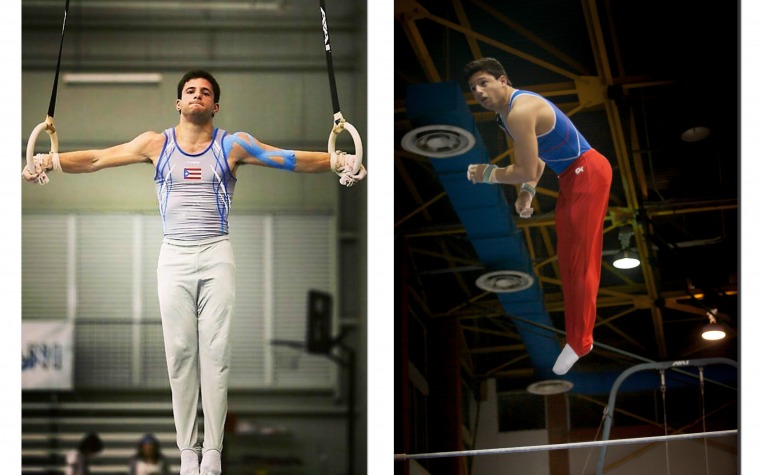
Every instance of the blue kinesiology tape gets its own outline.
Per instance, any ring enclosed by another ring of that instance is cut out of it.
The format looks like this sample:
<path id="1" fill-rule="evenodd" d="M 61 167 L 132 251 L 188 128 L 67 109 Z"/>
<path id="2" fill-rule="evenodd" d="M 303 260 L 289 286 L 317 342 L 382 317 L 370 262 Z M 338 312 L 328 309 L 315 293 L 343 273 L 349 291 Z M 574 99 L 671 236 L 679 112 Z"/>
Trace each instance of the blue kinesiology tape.
<path id="1" fill-rule="evenodd" d="M 236 133 L 225 137 L 223 143 L 225 154 L 228 155 L 234 144 L 240 145 L 247 153 L 268 165 L 272 167 L 290 171 L 294 171 L 296 164 L 295 151 L 291 150 L 275 150 L 271 151 L 265 150 L 255 142 L 254 138 L 250 134 L 244 133 L 239 133 L 248 139 L 247 141 Z"/>

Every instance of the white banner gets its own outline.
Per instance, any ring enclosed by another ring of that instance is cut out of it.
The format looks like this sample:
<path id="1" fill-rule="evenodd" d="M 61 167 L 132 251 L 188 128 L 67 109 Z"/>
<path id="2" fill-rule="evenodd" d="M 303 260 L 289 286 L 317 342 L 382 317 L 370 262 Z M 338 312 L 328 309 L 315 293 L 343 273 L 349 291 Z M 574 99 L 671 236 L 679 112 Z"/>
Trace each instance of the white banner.
<path id="1" fill-rule="evenodd" d="M 73 389 L 73 323 L 58 320 L 56 321 L 31 321 L 22 323 L 22 389 L 52 389 L 69 390 Z"/>

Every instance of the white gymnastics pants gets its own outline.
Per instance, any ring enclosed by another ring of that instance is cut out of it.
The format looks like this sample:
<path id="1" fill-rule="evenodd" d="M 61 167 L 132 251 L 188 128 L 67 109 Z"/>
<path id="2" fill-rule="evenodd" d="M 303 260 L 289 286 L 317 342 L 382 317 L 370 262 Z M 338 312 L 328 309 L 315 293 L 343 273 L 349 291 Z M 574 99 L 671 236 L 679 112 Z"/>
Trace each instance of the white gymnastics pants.
<path id="1" fill-rule="evenodd" d="M 168 373 L 172 395 L 172 404 L 179 450 L 196 449 L 198 445 L 198 431 L 197 408 L 200 388 L 204 426 L 202 451 L 217 450 L 221 452 L 227 411 L 227 394 L 230 358 L 230 330 L 235 298 L 235 266 L 231 243 L 225 236 L 204 241 L 188 242 L 165 239 L 161 247 L 157 271 L 158 293 Z"/>

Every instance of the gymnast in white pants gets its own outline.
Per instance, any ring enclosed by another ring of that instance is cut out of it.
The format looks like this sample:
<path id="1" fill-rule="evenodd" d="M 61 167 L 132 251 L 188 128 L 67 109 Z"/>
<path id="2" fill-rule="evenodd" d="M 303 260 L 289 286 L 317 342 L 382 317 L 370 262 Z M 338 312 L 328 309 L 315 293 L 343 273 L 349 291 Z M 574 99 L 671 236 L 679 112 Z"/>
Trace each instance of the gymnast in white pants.
<path id="1" fill-rule="evenodd" d="M 368 174 L 363 166 L 357 168 L 357 157 L 351 154 L 288 150 L 266 145 L 245 132 L 230 133 L 214 127 L 212 120 L 219 110 L 220 88 L 214 77 L 206 71 L 194 70 L 185 74 L 179 81 L 175 106 L 179 114 L 179 124 L 161 132 L 144 132 L 129 142 L 104 149 L 35 155 L 32 169 L 24 167 L 23 179 L 40 184 L 48 183 L 47 171 L 52 170 L 70 173 L 91 173 L 102 169 L 138 163 L 152 163 L 159 208 L 164 227 L 164 236 L 157 269 L 159 301 L 178 446 L 181 458 L 180 475 L 220 475 L 230 360 L 229 336 L 235 297 L 235 262 L 229 239 L 228 219 L 239 165 L 249 164 L 305 173 L 334 172 L 340 176 L 340 183 L 350 187 Z M 197 409 L 199 390 L 204 418 L 203 446 L 198 448 Z"/>
<path id="2" fill-rule="evenodd" d="M 228 218 L 236 181 L 225 158 L 224 143 L 227 131 L 213 128 L 211 139 L 204 150 L 189 153 L 177 140 L 176 129 L 164 130 L 164 146 L 156 163 L 154 178 L 164 233 L 157 269 L 158 294 L 177 439 L 183 467 L 194 467 L 187 472 L 192 474 L 199 452 L 203 455 L 202 468 L 221 465 L 215 460 L 221 456 L 224 424 L 227 410 L 227 393 L 230 357 L 229 336 L 235 296 L 235 264 L 231 245 L 228 238 Z M 204 418 L 203 447 L 199 451 L 197 409 L 199 389 Z"/>

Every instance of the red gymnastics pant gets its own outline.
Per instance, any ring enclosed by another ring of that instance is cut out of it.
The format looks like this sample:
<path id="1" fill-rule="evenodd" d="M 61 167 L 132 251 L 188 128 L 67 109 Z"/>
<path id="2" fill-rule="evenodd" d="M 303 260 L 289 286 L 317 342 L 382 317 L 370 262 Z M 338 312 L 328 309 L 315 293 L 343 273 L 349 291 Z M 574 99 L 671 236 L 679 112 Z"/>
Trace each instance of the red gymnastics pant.
<path id="1" fill-rule="evenodd" d="M 610 162 L 596 150 L 592 149 L 583 154 L 559 175 L 559 193 L 555 213 L 555 220 L 557 236 L 557 254 L 564 297 L 566 336 L 567 343 L 580 358 L 591 350 L 593 340 L 593 330 L 596 318 L 596 302 L 601 273 L 604 219 L 607 212 L 612 176 Z"/>

